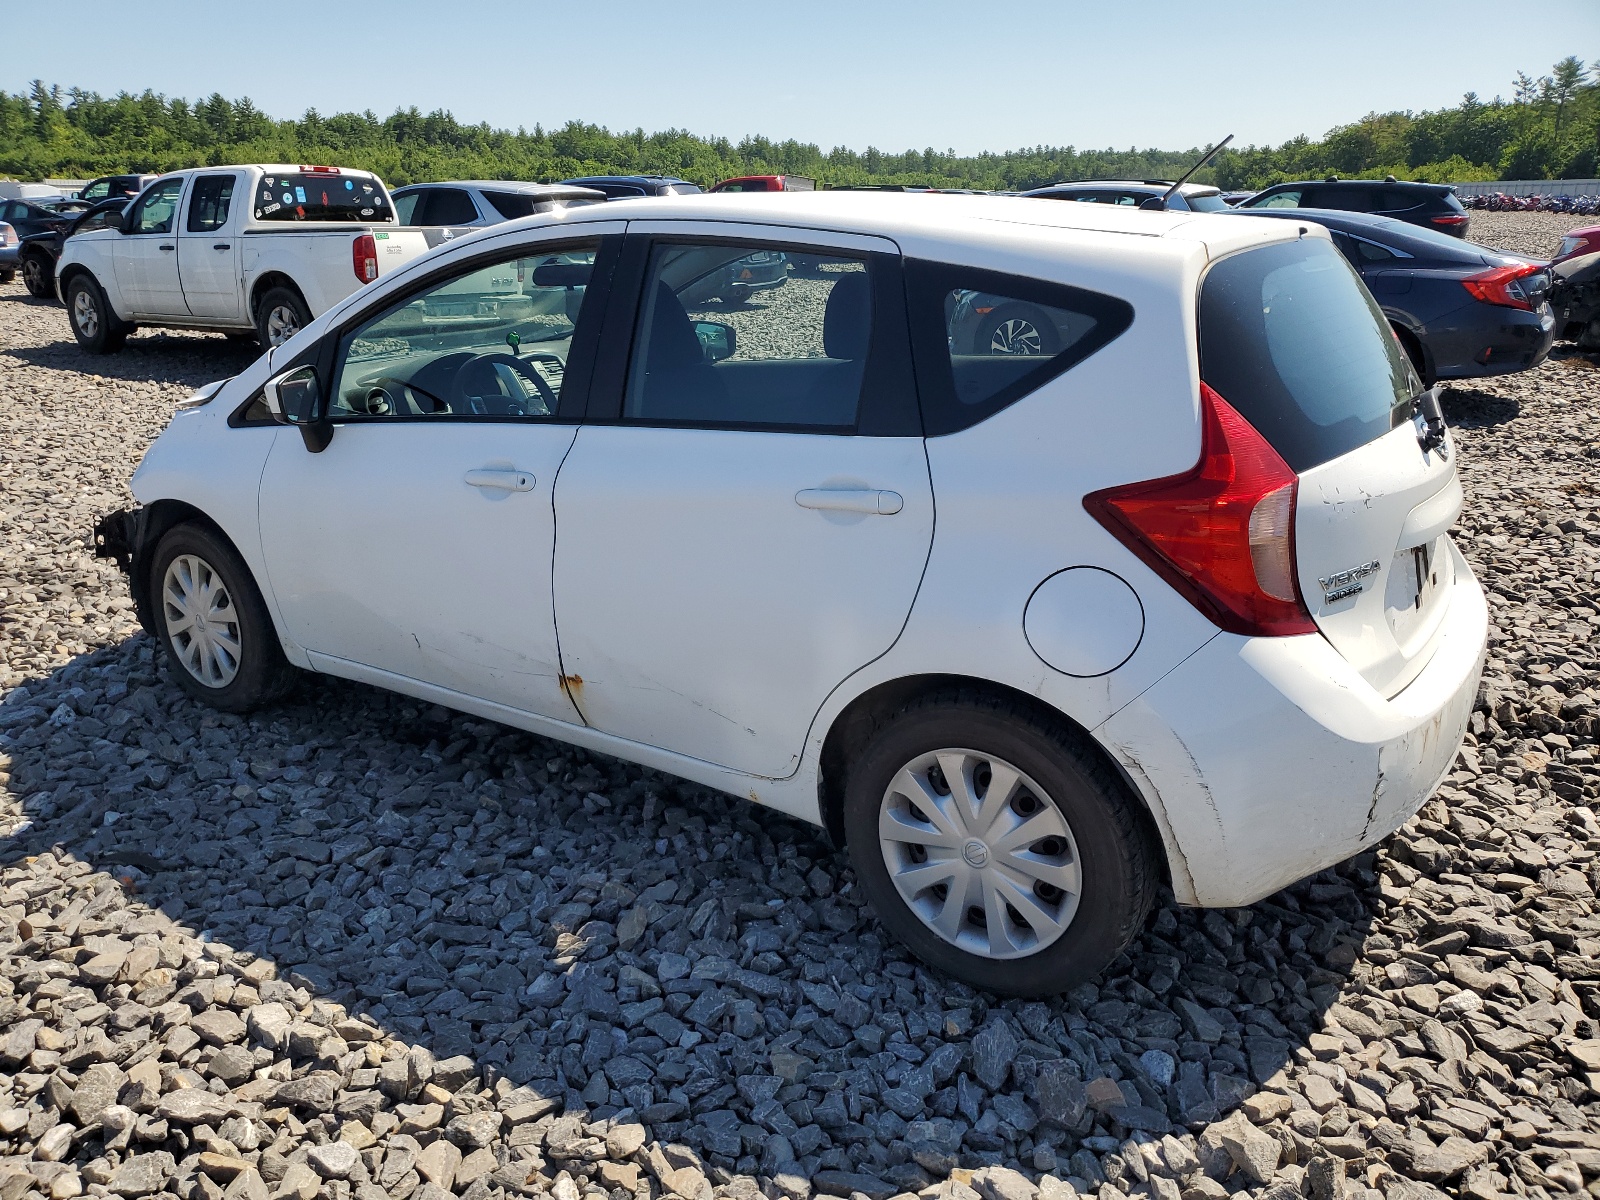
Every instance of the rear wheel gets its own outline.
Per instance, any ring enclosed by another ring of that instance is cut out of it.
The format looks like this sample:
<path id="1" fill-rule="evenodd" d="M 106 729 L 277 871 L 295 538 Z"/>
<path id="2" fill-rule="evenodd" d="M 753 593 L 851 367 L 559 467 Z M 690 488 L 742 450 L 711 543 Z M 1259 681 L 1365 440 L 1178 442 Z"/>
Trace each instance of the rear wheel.
<path id="1" fill-rule="evenodd" d="M 1428 365 L 1426 355 L 1418 338 L 1408 329 L 1391 321 L 1392 327 L 1399 342 L 1424 385 L 1431 387 L 1437 380 Z"/>
<path id="2" fill-rule="evenodd" d="M 73 277 L 67 288 L 66 302 L 74 335 L 80 346 L 90 354 L 111 353 L 121 349 L 133 327 L 116 316 L 99 285 L 92 277 L 80 274 Z"/>
<path id="3" fill-rule="evenodd" d="M 311 322 L 311 316 L 305 303 L 298 293 L 288 287 L 276 287 L 267 291 L 258 305 L 256 317 L 256 328 L 259 341 L 264 348 L 274 348 L 284 344 Z"/>
<path id="4" fill-rule="evenodd" d="M 162 538 L 152 558 L 149 579 L 151 607 L 168 662 L 168 674 L 174 683 L 198 700 L 224 711 L 243 712 L 278 699 L 295 683 L 295 671 L 285 658 L 264 602 L 245 564 L 226 541 L 204 525 L 188 522 L 172 529 Z"/>
<path id="5" fill-rule="evenodd" d="M 53 298 L 54 290 L 54 273 L 52 264 L 46 259 L 36 254 L 29 254 L 21 260 L 20 269 L 24 285 L 28 293 L 37 298 Z"/>
<path id="6" fill-rule="evenodd" d="M 1019 701 L 954 689 L 914 700 L 887 721 L 849 770 L 845 793 L 845 826 L 852 865 L 885 925 L 925 961 L 977 987 L 1004 994 L 1041 995 L 1064 991 L 1095 976 L 1128 945 L 1154 903 L 1160 875 L 1155 847 L 1131 795 L 1093 749 Z"/>

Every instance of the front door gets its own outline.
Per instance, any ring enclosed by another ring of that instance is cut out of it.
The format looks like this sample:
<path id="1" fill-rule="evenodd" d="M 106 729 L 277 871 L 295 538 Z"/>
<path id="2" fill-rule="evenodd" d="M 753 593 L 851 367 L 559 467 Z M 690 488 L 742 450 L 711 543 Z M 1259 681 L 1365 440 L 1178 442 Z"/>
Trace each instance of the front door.
<path id="1" fill-rule="evenodd" d="M 236 234 L 237 220 L 230 220 L 235 208 L 232 201 L 240 186 L 235 172 L 197 175 L 190 190 L 183 226 L 178 238 L 178 259 L 183 291 L 189 310 L 197 317 L 237 320 L 243 317 L 243 286 L 238 266 L 242 252 Z"/>
<path id="2" fill-rule="evenodd" d="M 260 525 L 269 579 L 287 631 L 325 671 L 360 675 L 359 666 L 387 674 L 395 685 L 411 679 L 539 715 L 575 722 L 578 718 L 561 686 L 550 590 L 554 531 L 551 487 L 577 428 L 566 416 L 568 367 L 586 358 L 584 302 L 600 247 L 599 232 L 581 242 L 531 249 L 525 237 L 515 251 L 468 271 L 439 275 L 421 290 L 346 327 L 327 363 L 334 437 L 322 453 L 309 453 L 296 433 L 280 432 L 265 468 L 260 493 Z M 518 281 L 514 293 L 498 282 L 508 273 Z"/>
<path id="3" fill-rule="evenodd" d="M 563 664 L 574 701 L 591 727 L 757 776 L 782 777 L 795 770 L 812 719 L 834 686 L 892 646 L 908 616 L 930 548 L 933 519 L 931 486 L 904 346 L 903 296 L 894 244 L 866 238 L 825 245 L 701 238 L 717 229 L 703 224 L 678 237 L 660 236 L 649 247 L 642 273 L 629 368 L 608 414 L 600 388 L 558 480 L 555 594 Z M 773 256 L 805 255 L 809 270 L 793 277 Z M 748 294 L 725 285 L 748 278 L 761 288 Z"/>
<path id="4" fill-rule="evenodd" d="M 177 247 L 176 217 L 185 179 L 179 177 L 158 181 L 143 193 L 131 210 L 122 240 L 115 257 L 118 288 L 125 302 L 137 316 L 174 318 L 189 315 L 180 283 Z"/>

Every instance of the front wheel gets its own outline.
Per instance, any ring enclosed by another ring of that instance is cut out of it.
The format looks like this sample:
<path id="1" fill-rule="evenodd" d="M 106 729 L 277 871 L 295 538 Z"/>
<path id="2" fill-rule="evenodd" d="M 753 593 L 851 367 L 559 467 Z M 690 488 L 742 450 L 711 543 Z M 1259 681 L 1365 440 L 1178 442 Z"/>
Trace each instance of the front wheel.
<path id="1" fill-rule="evenodd" d="M 54 298 L 54 273 L 52 265 L 45 259 L 35 254 L 30 254 L 22 259 L 20 267 L 24 287 L 32 297 L 44 299 Z"/>
<path id="2" fill-rule="evenodd" d="M 81 274 L 73 277 L 67 288 L 66 302 L 74 335 L 80 346 L 91 355 L 111 353 L 121 349 L 131 328 L 114 314 L 103 291 L 93 278 Z"/>
<path id="3" fill-rule="evenodd" d="M 149 579 L 153 611 L 160 638 L 168 658 L 168 675 L 181 689 L 210 706 L 229 712 L 244 712 L 280 698 L 294 683 L 295 671 L 286 660 L 263 599 L 242 559 L 224 539 L 202 524 L 188 523 L 174 527 L 162 538 L 152 558 Z"/>
<path id="4" fill-rule="evenodd" d="M 305 303 L 298 293 L 288 287 L 275 287 L 266 292 L 258 305 L 256 322 L 258 339 L 263 347 L 269 349 L 281 346 L 311 322 L 311 316 Z"/>
<path id="5" fill-rule="evenodd" d="M 850 862 L 884 924 L 924 961 L 978 988 L 1002 994 L 1036 996 L 1059 993 L 1096 976 L 1136 935 L 1155 900 L 1160 875 L 1157 854 L 1133 796 L 1093 750 L 1029 707 L 1013 700 L 960 690 L 932 694 L 911 702 L 887 722 L 849 770 L 845 793 L 845 823 Z"/>

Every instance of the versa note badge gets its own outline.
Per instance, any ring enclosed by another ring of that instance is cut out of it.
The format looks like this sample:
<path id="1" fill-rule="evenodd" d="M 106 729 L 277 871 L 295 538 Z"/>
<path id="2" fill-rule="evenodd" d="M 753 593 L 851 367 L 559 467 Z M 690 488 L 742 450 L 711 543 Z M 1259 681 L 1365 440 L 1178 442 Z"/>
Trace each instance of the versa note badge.
<path id="1" fill-rule="evenodd" d="M 1363 580 L 1379 571 L 1381 565 L 1376 559 L 1366 563 L 1319 578 L 1319 583 L 1325 594 L 1325 603 L 1332 603 L 1359 593 L 1363 588 Z"/>

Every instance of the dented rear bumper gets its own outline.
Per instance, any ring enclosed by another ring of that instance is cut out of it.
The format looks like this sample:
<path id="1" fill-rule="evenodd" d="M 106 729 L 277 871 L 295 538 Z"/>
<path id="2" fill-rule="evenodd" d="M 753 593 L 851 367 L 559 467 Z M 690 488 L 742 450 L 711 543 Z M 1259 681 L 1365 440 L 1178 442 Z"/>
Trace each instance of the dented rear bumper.
<path id="1" fill-rule="evenodd" d="M 1388 698 L 1373 689 L 1321 635 L 1255 639 L 1221 633 L 1095 732 L 1152 804 L 1165 836 L 1178 897 L 1209 907 L 1244 906 L 1360 852 L 1397 830 L 1429 798 L 1454 761 L 1474 705 L 1483 666 L 1488 620 L 1484 593 L 1454 546 L 1458 561 L 1444 624 L 1427 666 L 1404 690 Z"/>

